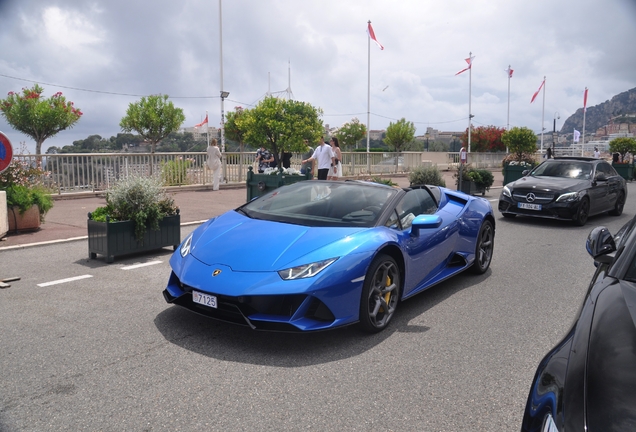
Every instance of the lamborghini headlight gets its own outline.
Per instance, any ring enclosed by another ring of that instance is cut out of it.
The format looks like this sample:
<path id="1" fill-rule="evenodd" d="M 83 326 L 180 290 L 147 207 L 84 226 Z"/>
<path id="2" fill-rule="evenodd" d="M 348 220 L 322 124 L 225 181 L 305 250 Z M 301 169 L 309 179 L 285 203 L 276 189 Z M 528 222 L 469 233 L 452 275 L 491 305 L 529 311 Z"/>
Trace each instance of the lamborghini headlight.
<path id="1" fill-rule="evenodd" d="M 510 189 L 509 190 L 508 186 L 503 186 L 501 194 L 504 196 L 509 197 L 513 196 L 512 195 Z"/>
<path id="2" fill-rule="evenodd" d="M 290 280 L 313 277 L 319 273 L 330 265 L 338 259 L 336 258 L 332 258 L 327 260 L 321 261 L 281 270 L 278 272 L 279 276 L 284 280 Z"/>
<path id="3" fill-rule="evenodd" d="M 577 192 L 571 192 L 560 195 L 557 199 L 556 202 L 570 202 L 577 201 L 583 196 L 584 192 L 585 191 L 581 191 Z"/>
<path id="4" fill-rule="evenodd" d="M 192 240 L 193 235 L 191 233 L 181 245 L 180 249 L 180 253 L 183 258 L 184 257 L 189 254 L 191 246 Z"/>

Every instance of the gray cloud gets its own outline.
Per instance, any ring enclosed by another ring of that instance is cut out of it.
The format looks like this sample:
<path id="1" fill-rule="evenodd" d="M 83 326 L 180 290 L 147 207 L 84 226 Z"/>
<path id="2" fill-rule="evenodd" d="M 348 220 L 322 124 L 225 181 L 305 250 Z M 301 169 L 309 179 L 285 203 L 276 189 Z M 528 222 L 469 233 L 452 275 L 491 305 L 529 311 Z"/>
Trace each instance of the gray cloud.
<path id="1" fill-rule="evenodd" d="M 512 65 L 510 125 L 527 126 L 538 132 L 541 127 L 542 99 L 530 105 L 530 98 L 546 75 L 545 127 L 549 130 L 556 111 L 563 120 L 582 106 L 583 88 L 590 87 L 588 105 L 594 105 L 636 86 L 635 59 L 628 48 L 636 36 L 636 8 L 633 0 L 610 0 L 600 3 L 592 0 L 534 1 L 489 0 L 430 2 L 407 0 L 401 2 L 338 0 L 226 0 L 223 4 L 223 55 L 224 89 L 231 92 L 225 110 L 256 103 L 268 91 L 268 73 L 271 92 L 287 89 L 289 62 L 294 97 L 324 109 L 324 122 L 336 127 L 356 116 L 366 124 L 368 55 L 367 20 L 371 20 L 384 51 L 371 44 L 371 129 L 380 129 L 402 117 L 415 123 L 420 134 L 429 126 L 444 130 L 464 130 L 468 115 L 468 72 L 456 77 L 470 51 L 476 56 L 472 73 L 472 110 L 476 124 L 506 126 L 508 91 L 505 69 Z M 75 128 L 48 140 L 44 145 L 65 145 L 95 133 L 107 138 L 119 132 L 119 122 L 129 104 L 142 95 L 164 93 L 186 112 L 186 127 L 199 122 L 208 109 L 212 125 L 220 123 L 219 1 L 188 0 L 182 1 L 99 0 L 88 2 L 73 0 L 0 0 L 0 44 L 4 47 L 0 65 L 0 95 L 40 82 L 49 96 L 59 90 L 86 113 Z M 0 128 L 16 145 L 23 140 L 34 147 L 28 138 L 15 132 L 0 118 Z"/>

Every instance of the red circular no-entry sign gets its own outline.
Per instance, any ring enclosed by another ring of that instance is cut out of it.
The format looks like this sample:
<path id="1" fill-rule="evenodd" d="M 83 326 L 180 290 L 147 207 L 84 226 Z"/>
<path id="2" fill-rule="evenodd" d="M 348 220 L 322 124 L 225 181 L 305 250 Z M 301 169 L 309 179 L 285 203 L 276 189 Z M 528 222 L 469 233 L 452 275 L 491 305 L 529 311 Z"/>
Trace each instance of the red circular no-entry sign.
<path id="1" fill-rule="evenodd" d="M 4 171 L 8 167 L 12 160 L 13 156 L 13 151 L 11 143 L 7 136 L 0 131 L 0 173 Z"/>

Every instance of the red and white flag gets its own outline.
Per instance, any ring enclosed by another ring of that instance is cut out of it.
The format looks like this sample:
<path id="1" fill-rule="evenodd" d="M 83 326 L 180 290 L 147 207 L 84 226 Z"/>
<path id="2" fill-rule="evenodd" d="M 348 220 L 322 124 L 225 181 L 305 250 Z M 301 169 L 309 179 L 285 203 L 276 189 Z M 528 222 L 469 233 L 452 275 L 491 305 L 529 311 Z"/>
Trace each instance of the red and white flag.
<path id="1" fill-rule="evenodd" d="M 196 128 L 198 128 L 204 125 L 204 124 L 207 125 L 208 123 L 208 116 L 206 113 L 206 116 L 204 120 L 200 123 L 194 126 Z"/>
<path id="2" fill-rule="evenodd" d="M 544 79 L 541 84 L 537 91 L 533 94 L 531 101 L 532 104 L 543 87 L 545 83 L 545 79 Z"/>
<path id="3" fill-rule="evenodd" d="M 384 50 L 384 47 L 379 42 L 376 38 L 374 31 L 372 27 L 371 22 L 369 22 L 367 32 L 369 36 L 377 45 L 381 50 Z"/>
<path id="4" fill-rule="evenodd" d="M 472 65 L 472 61 L 475 57 L 476 56 L 472 56 L 464 60 L 468 63 L 468 67 L 456 73 L 455 75 L 458 75 L 470 69 L 471 69 Z"/>
<path id="5" fill-rule="evenodd" d="M 512 78 L 514 70 L 510 68 L 510 65 L 509 68 L 505 71 L 508 73 L 508 77 L 511 78 Z"/>
<path id="6" fill-rule="evenodd" d="M 586 110 L 587 100 L 588 94 L 588 90 L 586 86 L 584 93 L 584 113 Z"/>

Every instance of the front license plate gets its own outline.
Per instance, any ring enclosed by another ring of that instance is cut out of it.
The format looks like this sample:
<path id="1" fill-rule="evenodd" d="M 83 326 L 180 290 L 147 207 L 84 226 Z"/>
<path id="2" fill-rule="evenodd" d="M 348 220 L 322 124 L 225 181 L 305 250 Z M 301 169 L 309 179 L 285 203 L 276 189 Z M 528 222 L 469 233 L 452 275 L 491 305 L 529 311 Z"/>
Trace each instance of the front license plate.
<path id="1" fill-rule="evenodd" d="M 539 212 L 542 208 L 540 204 L 520 203 L 518 203 L 518 208 L 533 210 L 538 210 Z"/>
<path id="2" fill-rule="evenodd" d="M 214 308 L 217 308 L 217 300 L 216 296 L 211 295 L 203 293 L 193 290 L 192 293 L 193 302 Z"/>

